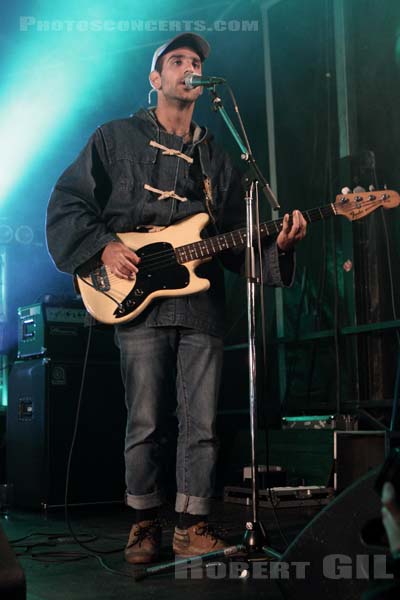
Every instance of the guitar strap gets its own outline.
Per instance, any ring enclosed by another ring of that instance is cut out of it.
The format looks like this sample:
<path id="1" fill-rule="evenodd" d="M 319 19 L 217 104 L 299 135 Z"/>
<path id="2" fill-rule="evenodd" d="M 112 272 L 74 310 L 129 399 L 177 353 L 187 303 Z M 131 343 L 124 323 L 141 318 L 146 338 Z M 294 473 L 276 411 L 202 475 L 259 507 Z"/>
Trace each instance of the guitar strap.
<path id="1" fill-rule="evenodd" d="M 205 206 L 210 217 L 211 222 L 216 230 L 215 207 L 215 203 L 211 180 L 211 168 L 210 151 L 207 139 L 198 145 L 200 163 L 203 179 L 203 187 L 205 202 Z"/>

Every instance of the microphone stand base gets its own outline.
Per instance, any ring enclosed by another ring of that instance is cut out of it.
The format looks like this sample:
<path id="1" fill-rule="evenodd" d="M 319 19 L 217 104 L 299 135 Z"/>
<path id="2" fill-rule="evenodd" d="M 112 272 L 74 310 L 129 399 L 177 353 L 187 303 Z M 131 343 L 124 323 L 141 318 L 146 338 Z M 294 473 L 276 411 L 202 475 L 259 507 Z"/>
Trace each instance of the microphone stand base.
<path id="1" fill-rule="evenodd" d="M 246 530 L 243 539 L 243 545 L 245 546 L 248 553 L 258 552 L 263 550 L 263 547 L 271 545 L 262 522 L 258 521 L 256 522 L 246 522 Z"/>

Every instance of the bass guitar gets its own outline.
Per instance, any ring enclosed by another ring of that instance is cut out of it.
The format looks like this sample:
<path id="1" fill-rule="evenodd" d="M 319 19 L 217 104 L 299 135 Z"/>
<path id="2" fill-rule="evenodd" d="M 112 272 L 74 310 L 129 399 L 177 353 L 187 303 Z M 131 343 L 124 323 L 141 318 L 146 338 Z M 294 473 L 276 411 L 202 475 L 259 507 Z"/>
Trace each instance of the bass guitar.
<path id="1" fill-rule="evenodd" d="M 246 246 L 246 229 L 244 228 L 202 239 L 201 232 L 210 220 L 206 213 L 198 213 L 160 231 L 149 233 L 134 232 L 117 234 L 119 239 L 140 257 L 139 270 L 134 280 L 126 280 L 113 275 L 105 265 L 100 265 L 88 273 L 76 276 L 76 281 L 86 309 L 97 320 L 106 324 L 124 323 L 137 317 L 155 298 L 188 295 L 206 291 L 210 286 L 208 279 L 197 276 L 195 271 L 198 266 L 220 252 L 232 248 L 241 248 Z M 352 221 L 362 218 L 380 207 L 390 209 L 398 206 L 400 202 L 399 194 L 391 190 L 343 194 L 338 195 L 334 203 L 301 212 L 308 223 L 341 215 Z M 281 230 L 283 218 L 260 224 L 260 238 L 277 235 Z"/>

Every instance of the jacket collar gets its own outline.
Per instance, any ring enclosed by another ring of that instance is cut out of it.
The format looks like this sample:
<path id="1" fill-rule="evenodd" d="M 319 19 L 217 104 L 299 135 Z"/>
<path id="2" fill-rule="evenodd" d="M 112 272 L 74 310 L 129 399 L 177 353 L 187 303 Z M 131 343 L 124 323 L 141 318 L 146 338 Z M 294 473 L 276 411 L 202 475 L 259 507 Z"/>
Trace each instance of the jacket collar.
<path id="1" fill-rule="evenodd" d="M 154 127 L 157 132 L 159 138 L 160 127 L 154 113 L 156 107 L 151 107 L 148 109 L 141 108 L 134 116 L 140 119 L 147 121 Z M 204 141 L 205 139 L 210 137 L 209 131 L 206 127 L 202 127 L 198 125 L 195 121 L 192 121 L 192 127 L 194 128 L 193 141 L 193 145 L 196 145 Z"/>

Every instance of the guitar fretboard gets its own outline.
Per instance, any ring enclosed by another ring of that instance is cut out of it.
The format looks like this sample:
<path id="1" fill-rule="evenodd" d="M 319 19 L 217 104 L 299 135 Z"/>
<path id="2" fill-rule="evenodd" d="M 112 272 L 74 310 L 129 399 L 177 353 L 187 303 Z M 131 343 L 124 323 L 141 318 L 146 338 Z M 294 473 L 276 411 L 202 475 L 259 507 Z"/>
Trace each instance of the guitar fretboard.
<path id="1" fill-rule="evenodd" d="M 213 256 L 225 250 L 233 248 L 242 248 L 246 246 L 246 239 L 247 235 L 246 228 L 242 228 L 225 234 L 221 234 L 192 243 L 175 248 L 175 252 L 178 262 L 182 264 L 197 259 L 202 259 Z M 322 207 L 315 208 L 301 212 L 307 223 L 327 219 L 336 214 L 333 204 L 329 204 Z M 279 234 L 281 230 L 283 222 L 283 218 L 266 222 L 260 224 L 260 237 L 263 238 Z"/>

